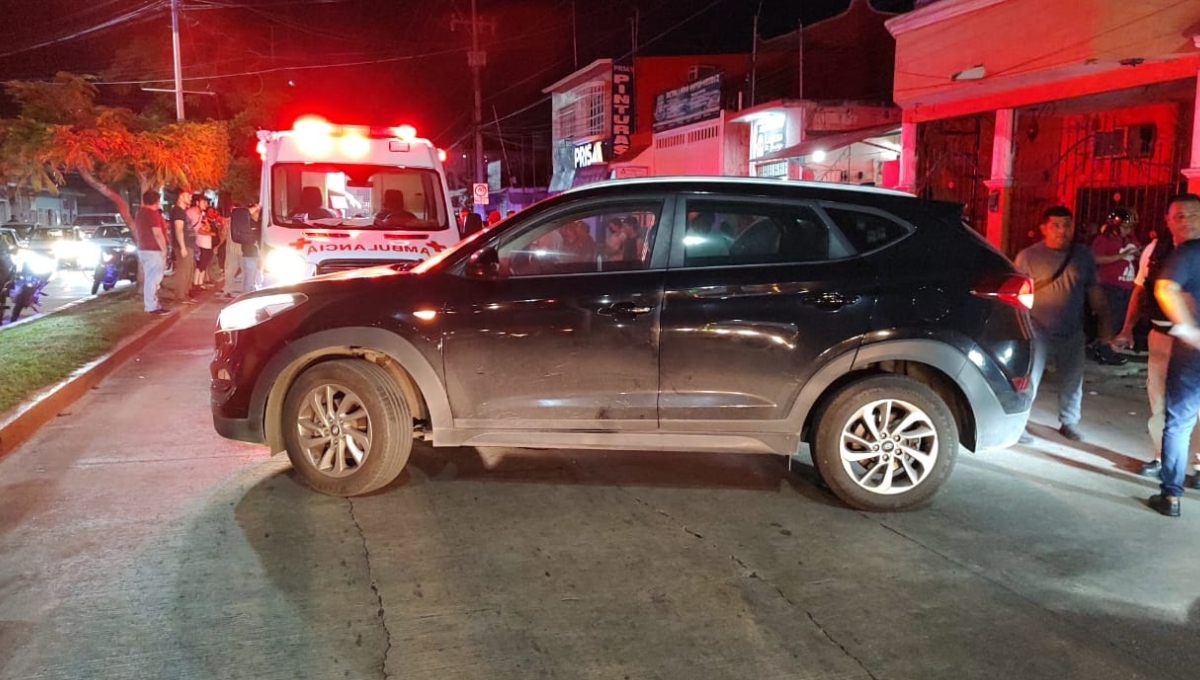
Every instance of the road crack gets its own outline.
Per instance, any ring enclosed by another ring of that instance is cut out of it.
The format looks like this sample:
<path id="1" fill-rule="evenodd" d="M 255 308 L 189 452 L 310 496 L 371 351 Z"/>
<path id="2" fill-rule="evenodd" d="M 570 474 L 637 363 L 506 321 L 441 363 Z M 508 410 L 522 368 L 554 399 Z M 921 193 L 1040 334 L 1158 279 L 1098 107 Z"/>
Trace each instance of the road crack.
<path id="1" fill-rule="evenodd" d="M 756 580 L 773 590 L 783 602 L 787 603 L 790 607 L 804 614 L 811 623 L 828 641 L 842 651 L 844 655 L 858 665 L 867 676 L 873 680 L 878 680 L 877 676 L 856 656 L 842 643 L 830 633 L 812 613 L 787 596 L 780 586 L 762 577 L 737 554 L 729 553 L 730 559 L 739 567 L 744 578 Z M 681 531 L 695 538 L 704 540 L 704 535 L 688 527 L 664 510 L 654 506 L 634 494 L 630 494 L 637 502 L 678 526 Z M 720 553 L 721 547 L 711 540 L 706 540 L 707 544 Z"/>
<path id="2" fill-rule="evenodd" d="M 378 604 L 377 615 L 385 635 L 385 647 L 380 668 L 381 675 L 385 680 L 389 677 L 386 668 L 392 645 L 392 635 L 387 624 L 384 605 L 378 581 L 374 571 L 369 546 L 363 529 L 356 515 L 353 500 L 347 497 L 350 517 L 358 532 L 361 542 L 371 588 Z"/>

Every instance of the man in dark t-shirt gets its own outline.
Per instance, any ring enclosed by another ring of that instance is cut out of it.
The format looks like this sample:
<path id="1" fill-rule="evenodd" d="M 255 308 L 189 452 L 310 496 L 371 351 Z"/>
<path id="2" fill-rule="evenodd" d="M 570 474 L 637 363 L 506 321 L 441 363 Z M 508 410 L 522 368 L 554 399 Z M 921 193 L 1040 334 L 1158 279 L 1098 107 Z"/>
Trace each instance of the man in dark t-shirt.
<path id="1" fill-rule="evenodd" d="M 1200 298 L 1200 195 L 1184 194 L 1170 201 L 1166 218 L 1174 233 L 1184 235 L 1185 240 L 1176 247 L 1155 284 L 1155 296 L 1162 310 L 1172 324 L 1169 334 L 1174 338 L 1167 367 L 1165 419 L 1163 437 L 1160 493 L 1150 497 L 1149 506 L 1163 515 L 1177 517 L 1180 513 L 1180 501 L 1185 480 L 1190 436 L 1200 410 L 1200 330 L 1197 326 L 1195 304 Z M 1200 488 L 1200 483 L 1193 477 L 1191 488 Z"/>
<path id="2" fill-rule="evenodd" d="M 169 216 L 171 237 L 173 241 L 176 255 L 174 289 L 176 299 L 185 304 L 196 304 L 190 294 L 195 269 L 194 250 L 194 235 L 189 239 L 187 232 L 188 218 L 186 212 L 191 203 L 191 192 L 181 189 Z"/>

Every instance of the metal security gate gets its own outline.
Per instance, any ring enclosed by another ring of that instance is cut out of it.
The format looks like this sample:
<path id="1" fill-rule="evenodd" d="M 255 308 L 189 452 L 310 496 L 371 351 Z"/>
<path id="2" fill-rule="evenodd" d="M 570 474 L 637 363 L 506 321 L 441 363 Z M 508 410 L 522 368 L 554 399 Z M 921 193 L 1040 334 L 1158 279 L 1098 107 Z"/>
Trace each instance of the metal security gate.
<path id="1" fill-rule="evenodd" d="M 1191 135 L 1191 110 L 1180 111 L 1175 129 L 1162 129 L 1161 121 L 1154 121 L 1151 108 L 1140 118 L 1136 109 L 1117 112 L 1102 112 L 1056 117 L 1051 114 L 1049 105 L 1019 112 L 1018 116 L 1009 246 L 1009 256 L 1041 238 L 1037 226 L 1042 211 L 1051 205 L 1064 204 L 1075 213 L 1076 241 L 1089 244 L 1112 210 L 1119 207 L 1133 209 L 1139 216 L 1138 241 L 1147 244 L 1155 229 L 1161 227 L 1169 198 L 1187 189 L 1181 173 Z"/>
<path id="2" fill-rule="evenodd" d="M 987 188 L 984 182 L 989 177 L 993 139 L 994 115 L 989 113 L 929 121 L 918 126 L 918 148 L 922 150 L 918 157 L 916 194 L 922 197 L 959 203 L 963 205 L 965 221 L 982 235 L 986 235 L 987 223 Z"/>

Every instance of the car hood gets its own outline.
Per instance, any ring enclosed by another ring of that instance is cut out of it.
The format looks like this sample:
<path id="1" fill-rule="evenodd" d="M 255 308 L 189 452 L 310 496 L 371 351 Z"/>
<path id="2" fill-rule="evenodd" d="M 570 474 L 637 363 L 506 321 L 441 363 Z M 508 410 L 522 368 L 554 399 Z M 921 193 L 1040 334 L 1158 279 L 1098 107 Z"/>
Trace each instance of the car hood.
<path id="1" fill-rule="evenodd" d="M 132 243 L 132 241 L 128 239 L 108 238 L 89 239 L 89 242 L 101 248 L 111 248 L 118 247 L 122 248 L 127 245 Z"/>

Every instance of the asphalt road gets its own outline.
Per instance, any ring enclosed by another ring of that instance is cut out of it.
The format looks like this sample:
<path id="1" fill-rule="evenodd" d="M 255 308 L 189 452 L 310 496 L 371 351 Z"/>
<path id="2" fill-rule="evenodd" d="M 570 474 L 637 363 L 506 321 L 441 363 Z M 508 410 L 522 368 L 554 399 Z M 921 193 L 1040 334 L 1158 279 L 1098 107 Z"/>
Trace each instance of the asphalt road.
<path id="1" fill-rule="evenodd" d="M 1107 376 L 1085 402 L 1087 445 L 1071 446 L 1052 435 L 1045 394 L 1035 415 L 1038 444 L 983 456 L 965 455 L 935 503 L 920 511 L 882 516 L 847 510 L 780 459 L 762 456 L 418 449 L 399 483 L 371 497 L 346 500 L 313 494 L 292 478 L 285 458 L 268 458 L 262 448 L 219 439 L 209 422 L 206 370 L 217 303 L 208 301 L 0 463 L 0 678 L 600 678 L 837 678 L 841 679 L 1084 678 L 1194 678 L 1199 665 L 1200 506 L 1186 499 L 1181 520 L 1161 518 L 1142 504 L 1155 486 L 1130 474 L 1143 450 L 1136 367 Z"/>

